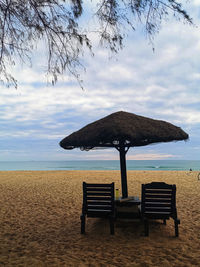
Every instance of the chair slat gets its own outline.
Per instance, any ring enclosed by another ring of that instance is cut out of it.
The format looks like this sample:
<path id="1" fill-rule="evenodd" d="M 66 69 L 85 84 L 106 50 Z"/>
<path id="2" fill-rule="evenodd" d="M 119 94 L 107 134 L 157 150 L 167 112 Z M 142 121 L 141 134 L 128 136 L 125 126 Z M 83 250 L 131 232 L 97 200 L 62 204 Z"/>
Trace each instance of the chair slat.
<path id="1" fill-rule="evenodd" d="M 95 209 L 96 210 L 107 210 L 111 211 L 112 210 L 112 206 L 110 206 L 112 205 L 108 206 L 103 205 L 105 206 L 100 205 L 102 206 L 96 205 L 88 205 L 87 208 L 87 210 Z"/>
<path id="2" fill-rule="evenodd" d="M 98 211 L 100 210 L 89 210 L 91 211 L 87 211 L 87 216 L 90 217 L 95 217 L 93 218 L 100 217 L 108 217 L 112 214 L 111 213 L 110 211 L 102 210 Z"/>
<path id="3" fill-rule="evenodd" d="M 90 196 L 85 198 L 87 199 L 85 200 L 102 200 L 102 201 L 106 200 L 110 200 L 111 202 L 112 198 L 107 196 L 105 197 L 101 196 L 103 197 L 97 196 Z"/>
<path id="4" fill-rule="evenodd" d="M 86 188 L 87 193 L 88 192 L 92 192 L 90 191 L 95 192 L 102 192 L 100 191 L 105 192 L 109 192 L 112 190 L 109 188 L 102 188 L 96 187 L 92 188 L 94 187 L 88 187 L 90 188 Z"/>
<path id="5" fill-rule="evenodd" d="M 111 196 L 111 193 L 103 192 L 88 192 L 87 195 L 90 196 Z"/>
<path id="6" fill-rule="evenodd" d="M 144 215 L 152 215 L 153 217 L 154 213 L 156 215 L 161 215 L 159 216 L 166 215 L 170 215 L 170 212 L 166 211 L 165 212 L 155 211 L 149 211 L 144 213 L 146 214 Z"/>
<path id="7" fill-rule="evenodd" d="M 156 203 L 154 202 L 162 203 L 160 202 L 165 203 L 171 203 L 171 198 L 167 199 L 163 198 L 161 199 L 157 198 L 151 199 L 153 198 L 145 198 L 145 203 L 153 203 L 151 202 Z"/>
<path id="8" fill-rule="evenodd" d="M 167 194 L 171 195 L 172 194 L 172 190 L 164 189 L 165 190 L 157 189 L 153 190 L 155 189 L 147 189 L 145 190 L 146 194 Z"/>
<path id="9" fill-rule="evenodd" d="M 145 205 L 145 207 L 171 207 L 171 202 L 166 203 L 160 202 L 146 202 Z"/>
<path id="10" fill-rule="evenodd" d="M 112 186 L 112 184 L 92 184 L 86 183 L 86 188 L 91 187 L 98 187 L 111 188 Z"/>
<path id="11" fill-rule="evenodd" d="M 145 207 L 144 211 L 146 215 L 146 212 L 161 212 L 159 213 L 166 212 L 171 212 L 171 207 L 161 207 L 163 208 L 155 207 Z"/>
<path id="12" fill-rule="evenodd" d="M 106 201 L 98 200 L 99 201 L 92 200 L 88 200 L 87 203 L 87 205 L 110 205 L 111 204 L 111 200 Z"/>
<path id="13" fill-rule="evenodd" d="M 153 199 L 155 198 L 156 200 L 157 198 L 162 199 L 171 199 L 172 195 L 168 195 L 154 194 L 145 193 L 145 199 L 149 198 L 148 199 L 150 198 Z"/>
<path id="14" fill-rule="evenodd" d="M 157 183 L 159 182 L 151 182 L 153 183 L 145 184 L 145 189 L 172 189 L 173 187 L 173 185 L 170 185 L 163 182 Z"/>

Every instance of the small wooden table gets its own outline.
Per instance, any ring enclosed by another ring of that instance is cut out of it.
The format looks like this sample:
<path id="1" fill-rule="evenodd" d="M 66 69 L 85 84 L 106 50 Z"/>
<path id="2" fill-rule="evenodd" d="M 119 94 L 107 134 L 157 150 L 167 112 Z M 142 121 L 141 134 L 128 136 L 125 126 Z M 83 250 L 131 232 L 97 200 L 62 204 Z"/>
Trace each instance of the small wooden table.
<path id="1" fill-rule="evenodd" d="M 139 207 L 138 207 L 141 203 L 141 202 L 138 196 L 133 196 L 135 197 L 128 197 L 131 199 L 123 200 L 122 197 L 115 199 L 116 214 L 116 218 L 126 218 L 139 219 L 141 216 Z"/>

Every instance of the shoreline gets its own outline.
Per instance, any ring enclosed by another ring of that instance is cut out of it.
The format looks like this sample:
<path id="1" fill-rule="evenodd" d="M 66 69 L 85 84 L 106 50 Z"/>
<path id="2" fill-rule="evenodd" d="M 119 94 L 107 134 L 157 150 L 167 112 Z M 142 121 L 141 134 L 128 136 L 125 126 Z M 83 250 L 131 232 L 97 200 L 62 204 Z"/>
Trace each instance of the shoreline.
<path id="1" fill-rule="evenodd" d="M 199 251 L 200 243 L 200 183 L 197 179 L 198 171 L 159 171 L 155 170 L 149 171 L 128 171 L 128 187 L 129 195 L 141 195 L 141 184 L 156 181 L 163 181 L 177 186 L 177 210 L 181 223 L 179 227 L 180 233 L 179 239 L 174 237 L 174 227 L 173 220 L 168 220 L 166 227 L 159 221 L 153 221 L 150 225 L 150 233 L 148 238 L 143 236 L 143 224 L 139 221 L 117 221 L 115 225 L 115 235 L 111 236 L 109 232 L 109 224 L 107 220 L 97 219 L 88 219 L 86 225 L 86 235 L 80 235 L 80 219 L 82 203 L 82 181 L 105 183 L 115 182 L 115 188 L 121 188 L 120 171 L 100 170 L 91 171 L 52 170 L 50 171 L 0 171 L 0 265 L 11 266 L 113 266 L 187 266 L 198 266 L 200 259 Z"/>

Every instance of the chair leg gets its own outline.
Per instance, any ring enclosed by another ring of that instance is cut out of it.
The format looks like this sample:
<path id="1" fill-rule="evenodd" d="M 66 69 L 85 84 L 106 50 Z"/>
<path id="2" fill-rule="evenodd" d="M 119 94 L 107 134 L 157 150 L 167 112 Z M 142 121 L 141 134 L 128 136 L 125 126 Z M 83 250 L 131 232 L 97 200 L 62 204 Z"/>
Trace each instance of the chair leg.
<path id="1" fill-rule="evenodd" d="M 81 218 L 81 234 L 84 234 L 85 232 L 85 215 L 82 214 L 80 218 Z"/>
<path id="2" fill-rule="evenodd" d="M 149 236 L 149 223 L 147 219 L 145 219 L 144 222 L 144 224 L 145 236 Z"/>
<path id="3" fill-rule="evenodd" d="M 180 224 L 180 220 L 176 219 L 174 220 L 175 230 L 175 236 L 178 237 L 179 236 L 179 232 L 178 225 Z"/>
<path id="4" fill-rule="evenodd" d="M 110 219 L 109 217 L 110 225 L 110 234 L 113 235 L 114 235 L 114 219 L 112 216 Z"/>

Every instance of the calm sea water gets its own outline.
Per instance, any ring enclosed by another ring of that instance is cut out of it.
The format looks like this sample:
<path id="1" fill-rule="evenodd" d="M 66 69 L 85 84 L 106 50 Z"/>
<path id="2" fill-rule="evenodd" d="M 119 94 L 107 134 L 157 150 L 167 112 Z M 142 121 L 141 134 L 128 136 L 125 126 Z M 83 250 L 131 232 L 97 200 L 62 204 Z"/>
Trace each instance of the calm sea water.
<path id="1" fill-rule="evenodd" d="M 0 170 L 59 170 L 120 170 L 120 164 L 118 160 L 91 160 L 89 161 L 30 161 L 6 162 L 0 161 Z M 189 170 L 190 168 L 193 170 L 200 170 L 200 160 L 127 160 L 127 169 L 130 170 Z"/>

